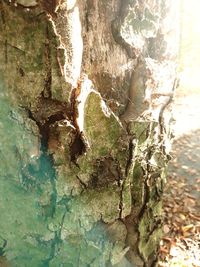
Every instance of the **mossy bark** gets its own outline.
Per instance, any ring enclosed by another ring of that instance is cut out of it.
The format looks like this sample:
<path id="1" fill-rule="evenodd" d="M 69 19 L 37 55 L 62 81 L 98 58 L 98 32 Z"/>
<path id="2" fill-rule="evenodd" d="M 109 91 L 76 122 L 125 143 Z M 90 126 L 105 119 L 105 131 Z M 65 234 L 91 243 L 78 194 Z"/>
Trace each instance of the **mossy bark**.
<path id="1" fill-rule="evenodd" d="M 0 5 L 0 115 L 1 119 L 0 130 L 1 143 L 0 150 L 0 265 L 5 266 L 33 266 L 101 267 L 152 266 L 156 261 L 156 253 L 162 232 L 162 195 L 169 155 L 170 138 L 170 103 L 175 86 L 177 48 L 170 45 L 176 41 L 177 31 L 168 21 L 176 22 L 178 11 L 178 4 L 170 0 L 166 1 L 90 1 L 47 0 L 33 1 L 20 0 L 12 1 L 1 0 Z"/>

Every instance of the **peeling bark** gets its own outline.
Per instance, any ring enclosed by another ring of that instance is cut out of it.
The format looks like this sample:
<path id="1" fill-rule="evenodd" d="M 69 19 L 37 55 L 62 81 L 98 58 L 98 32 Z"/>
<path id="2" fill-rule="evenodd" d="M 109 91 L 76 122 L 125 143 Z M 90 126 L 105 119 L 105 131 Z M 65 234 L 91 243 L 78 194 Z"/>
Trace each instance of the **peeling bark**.
<path id="1" fill-rule="evenodd" d="M 170 149 L 170 104 L 175 87 L 176 69 L 176 47 L 170 47 L 178 31 L 166 20 L 169 18 L 175 21 L 179 6 L 171 1 L 129 1 L 94 1 L 88 0 L 80 1 L 52 0 L 28 1 L 24 0 L 10 1 L 2 0 L 0 4 L 0 72 L 1 104 L 0 113 L 2 120 L 0 135 L 2 142 L 0 150 L 1 163 L 0 190 L 0 210 L 4 219 L 0 221 L 0 261 L 11 266 L 88 266 L 92 267 L 113 266 L 153 266 L 156 260 L 156 253 L 162 232 L 162 195 Z"/>

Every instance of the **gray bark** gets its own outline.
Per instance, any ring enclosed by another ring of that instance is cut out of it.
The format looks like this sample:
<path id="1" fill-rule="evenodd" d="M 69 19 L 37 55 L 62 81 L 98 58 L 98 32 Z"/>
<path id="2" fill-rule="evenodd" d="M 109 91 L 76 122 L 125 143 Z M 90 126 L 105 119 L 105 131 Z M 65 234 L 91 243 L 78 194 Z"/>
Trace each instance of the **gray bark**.
<path id="1" fill-rule="evenodd" d="M 170 149 L 170 104 L 176 84 L 176 66 L 177 44 L 178 6 L 176 1 L 147 1 L 120 0 L 98 1 L 87 0 L 81 1 L 56 0 L 32 1 L 21 0 L 11 1 L 1 0 L 0 5 L 0 92 L 0 135 L 1 139 L 0 156 L 0 213 L 0 264 L 7 266 L 44 266 L 99 267 L 152 266 L 156 261 L 156 253 L 162 233 L 162 195 Z"/>

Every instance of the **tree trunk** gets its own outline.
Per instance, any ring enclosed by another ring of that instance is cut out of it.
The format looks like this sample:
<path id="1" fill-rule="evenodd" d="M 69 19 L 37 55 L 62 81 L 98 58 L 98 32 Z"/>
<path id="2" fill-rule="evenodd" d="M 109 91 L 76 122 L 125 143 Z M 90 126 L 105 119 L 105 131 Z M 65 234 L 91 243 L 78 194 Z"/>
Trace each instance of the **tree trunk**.
<path id="1" fill-rule="evenodd" d="M 0 86 L 1 90 L 0 101 L 0 135 L 1 139 L 0 150 L 0 217 L 0 266 L 32 266 L 101 267 L 152 266 L 156 260 L 156 253 L 162 233 L 162 206 L 161 201 L 170 147 L 170 104 L 176 84 L 177 27 L 178 1 L 166 0 L 155 1 L 113 0 L 104 1 L 88 0 L 77 1 L 63 0 L 18 0 L 12 1 L 0 0 Z"/>

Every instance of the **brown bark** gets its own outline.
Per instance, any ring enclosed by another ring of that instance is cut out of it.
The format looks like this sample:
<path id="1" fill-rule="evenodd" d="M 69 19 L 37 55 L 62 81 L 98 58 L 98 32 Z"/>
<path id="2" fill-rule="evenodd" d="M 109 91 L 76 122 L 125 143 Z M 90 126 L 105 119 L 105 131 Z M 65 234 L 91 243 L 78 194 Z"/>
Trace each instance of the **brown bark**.
<path id="1" fill-rule="evenodd" d="M 171 47 L 171 42 L 175 40 L 177 31 L 168 21 L 176 18 L 179 6 L 171 1 L 113 1 L 93 1 L 89 0 L 79 1 L 29 1 L 23 0 L 9 1 L 3 0 L 0 5 L 0 44 L 2 101 L 4 109 L 0 110 L 3 118 L 3 127 L 9 121 L 13 130 L 6 135 L 3 129 L 0 134 L 5 140 L 1 153 L 7 152 L 0 167 L 10 179 L 0 177 L 3 190 L 1 212 L 6 218 L 0 224 L 0 239 L 8 241 L 1 251 L 11 266 L 94 266 L 152 266 L 156 260 L 156 252 L 162 232 L 162 206 L 161 201 L 169 153 L 170 130 L 168 126 L 170 119 L 170 110 L 166 112 L 172 98 L 176 73 L 176 48 Z M 8 224 L 9 218 L 5 205 L 11 210 L 14 224 Z M 13 159 L 11 166 L 7 167 L 9 158 Z M 9 141 L 15 145 L 8 145 Z"/>

